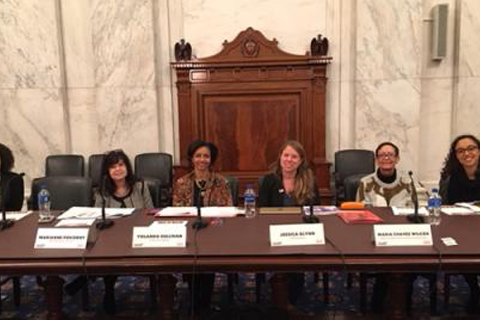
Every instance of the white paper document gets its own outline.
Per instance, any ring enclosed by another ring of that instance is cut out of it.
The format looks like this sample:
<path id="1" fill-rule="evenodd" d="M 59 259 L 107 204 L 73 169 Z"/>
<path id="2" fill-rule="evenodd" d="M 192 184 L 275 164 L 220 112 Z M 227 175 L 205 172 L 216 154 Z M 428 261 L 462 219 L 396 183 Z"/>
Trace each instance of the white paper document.
<path id="1" fill-rule="evenodd" d="M 201 207 L 201 213 L 202 217 L 233 217 L 244 214 L 244 210 L 242 208 L 234 207 Z M 161 217 L 186 217 L 190 216 L 193 217 L 197 215 L 197 207 L 167 207 L 156 214 L 156 216 Z"/>
<path id="2" fill-rule="evenodd" d="M 466 215 L 479 214 L 475 212 L 466 207 L 458 207 L 450 206 L 448 207 L 442 207 L 441 210 L 444 213 L 448 215 Z"/>
<path id="3" fill-rule="evenodd" d="M 414 214 L 414 208 L 406 208 L 392 207 L 393 214 L 396 215 L 405 215 Z M 418 209 L 418 214 L 421 216 L 428 216 L 428 210 L 424 207 L 422 207 Z"/>
<path id="4" fill-rule="evenodd" d="M 54 226 L 57 227 L 76 227 L 89 226 L 93 225 L 96 219 L 62 219 Z"/>
<path id="5" fill-rule="evenodd" d="M 92 219 L 101 218 L 102 214 L 102 209 L 95 207 L 72 207 L 60 215 L 57 219 Z M 135 208 L 105 208 L 105 213 L 107 218 L 111 218 L 127 216 L 132 214 Z"/>
<path id="6" fill-rule="evenodd" d="M 12 211 L 10 212 L 6 212 L 6 219 L 9 220 L 17 221 L 22 219 L 28 215 L 32 213 L 32 211 L 23 212 L 17 211 Z"/>

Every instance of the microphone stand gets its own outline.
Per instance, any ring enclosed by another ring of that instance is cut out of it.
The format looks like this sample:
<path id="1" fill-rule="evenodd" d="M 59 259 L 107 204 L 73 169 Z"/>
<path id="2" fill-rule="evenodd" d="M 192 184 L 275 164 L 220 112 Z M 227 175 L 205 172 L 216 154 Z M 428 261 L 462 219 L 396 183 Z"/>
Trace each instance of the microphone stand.
<path id="1" fill-rule="evenodd" d="M 10 177 L 7 181 L 5 185 L 5 190 L 2 190 L 1 194 L 2 206 L 1 211 L 2 209 L 2 219 L 0 222 L 0 230 L 3 230 L 11 227 L 14 225 L 14 221 L 6 218 L 6 197 L 9 192 L 10 183 L 13 179 L 21 177 L 25 176 L 24 175 L 24 173 L 19 173 L 21 174 L 16 174 Z"/>
<path id="2" fill-rule="evenodd" d="M 207 227 L 207 223 L 202 220 L 201 214 L 201 210 L 200 206 L 197 206 L 197 217 L 195 221 L 192 226 L 193 229 L 198 230 L 202 229 L 203 228 Z"/>
<path id="3" fill-rule="evenodd" d="M 96 228 L 101 230 L 106 229 L 114 225 L 114 221 L 112 220 L 107 220 L 105 211 L 106 203 L 105 194 L 104 194 L 106 179 L 107 177 L 104 175 L 102 178 L 102 184 L 100 190 L 100 194 L 102 198 L 102 209 L 101 207 L 102 220 L 96 223 Z"/>
<path id="4" fill-rule="evenodd" d="M 309 205 L 310 213 L 307 215 L 303 214 L 303 222 L 306 223 L 317 223 L 319 222 L 318 218 L 314 215 L 314 209 L 312 204 Z"/>
<path id="5" fill-rule="evenodd" d="M 414 214 L 411 214 L 407 216 L 407 220 L 412 223 L 422 223 L 424 222 L 424 218 L 418 215 L 419 205 L 417 191 L 414 183 L 412 171 L 409 171 L 409 175 L 411 180 L 412 196 L 412 201 L 414 205 Z"/>

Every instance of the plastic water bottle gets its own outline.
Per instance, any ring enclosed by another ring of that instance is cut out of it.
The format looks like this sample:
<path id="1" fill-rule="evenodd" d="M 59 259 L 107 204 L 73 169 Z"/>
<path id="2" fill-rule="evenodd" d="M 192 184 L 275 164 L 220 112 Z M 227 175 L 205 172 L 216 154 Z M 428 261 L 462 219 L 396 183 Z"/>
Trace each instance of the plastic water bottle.
<path id="1" fill-rule="evenodd" d="M 427 206 L 429 214 L 430 224 L 433 225 L 439 225 L 441 220 L 441 208 L 442 200 L 438 192 L 438 189 L 434 188 L 432 191 L 430 196 L 428 200 L 428 204 Z"/>
<path id="2" fill-rule="evenodd" d="M 51 214 L 50 210 L 51 202 L 50 193 L 46 187 L 47 186 L 41 186 L 40 191 L 37 196 L 38 202 L 38 208 L 39 212 L 40 220 L 47 221 L 51 219 Z"/>
<path id="3" fill-rule="evenodd" d="M 244 195 L 244 203 L 245 215 L 247 218 L 251 218 L 255 217 L 256 211 L 256 195 L 252 185 L 247 185 L 246 188 Z"/>

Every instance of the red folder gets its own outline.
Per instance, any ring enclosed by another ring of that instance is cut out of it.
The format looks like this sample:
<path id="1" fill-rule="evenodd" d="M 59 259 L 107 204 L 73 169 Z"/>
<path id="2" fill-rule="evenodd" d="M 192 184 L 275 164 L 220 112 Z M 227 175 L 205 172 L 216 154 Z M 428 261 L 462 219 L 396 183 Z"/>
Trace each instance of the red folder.
<path id="1" fill-rule="evenodd" d="M 337 214 L 345 223 L 350 224 L 373 224 L 382 223 L 383 220 L 372 212 L 368 210 L 340 210 Z"/>

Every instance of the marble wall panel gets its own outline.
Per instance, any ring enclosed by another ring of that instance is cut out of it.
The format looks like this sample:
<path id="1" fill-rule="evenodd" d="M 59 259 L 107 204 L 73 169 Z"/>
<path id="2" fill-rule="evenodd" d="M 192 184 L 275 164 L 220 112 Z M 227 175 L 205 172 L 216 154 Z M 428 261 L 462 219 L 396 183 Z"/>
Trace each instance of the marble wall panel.
<path id="1" fill-rule="evenodd" d="M 16 163 L 15 170 L 26 173 L 26 186 L 29 187 L 31 179 L 44 175 L 45 157 L 50 154 L 66 153 L 66 146 L 64 124 L 64 115 L 61 103 L 61 98 L 58 89 L 17 89 L 15 90 L 0 90 L 0 117 L 2 120 L 2 125 L 0 125 L 0 132 L 1 142 L 9 146 L 12 150 L 14 154 Z"/>
<path id="2" fill-rule="evenodd" d="M 412 170 L 417 171 L 419 128 L 420 90 L 420 80 L 406 80 L 393 80 L 359 81 L 356 85 L 356 147 L 359 148 L 374 150 L 378 144 L 384 141 L 390 141 L 396 144 L 400 148 L 401 154 L 400 168 L 407 170 Z"/>
<path id="3" fill-rule="evenodd" d="M 101 150 L 107 150 L 121 148 L 125 150 L 129 155 L 134 155 L 145 152 L 153 152 L 158 151 L 158 127 L 156 122 L 157 112 L 155 107 L 156 101 L 156 95 L 154 89 L 138 88 L 129 89 L 121 88 L 102 88 L 97 90 L 96 94 L 95 103 L 96 107 L 94 112 L 98 134 L 98 145 Z"/>
<path id="4" fill-rule="evenodd" d="M 152 0 L 126 0 L 122 1 L 112 0 L 93 0 L 90 10 L 90 18 L 92 27 L 92 41 L 94 60 L 95 81 L 97 86 L 106 87 L 124 86 L 129 87 L 154 87 L 154 53 L 152 15 Z"/>
<path id="5" fill-rule="evenodd" d="M 0 2 L 0 88 L 51 88 L 58 87 L 60 83 L 59 58 L 59 50 L 57 38 L 57 30 L 55 4 L 55 0 L 35 1 L 9 0 Z"/>
<path id="6" fill-rule="evenodd" d="M 470 133 L 480 137 L 480 89 L 480 78 L 474 77 L 469 78 L 462 78 L 459 83 L 458 100 L 458 107 L 455 114 L 455 121 L 453 126 L 452 139 L 459 134 Z"/>
<path id="7" fill-rule="evenodd" d="M 478 53 L 480 50 L 480 1 L 470 0 L 462 0 L 460 4 L 460 17 L 459 62 L 459 76 L 462 77 L 480 76 L 480 60 L 478 57 Z"/>
<path id="8" fill-rule="evenodd" d="M 213 0 L 184 0 L 183 5 L 184 19 L 183 19 L 185 39 L 192 44 L 194 53 L 199 57 L 214 55 L 222 49 L 221 43 L 225 40 L 232 41 L 238 33 L 250 26 L 260 31 L 269 39 L 276 38 L 279 42 L 280 48 L 285 51 L 298 54 L 305 54 L 309 49 L 311 39 L 319 33 L 325 35 L 326 25 L 326 0 L 301 0 L 293 2 L 288 0 L 243 0 L 235 1 Z"/>
<path id="9" fill-rule="evenodd" d="M 372 79 L 394 79 L 416 77 L 420 76 L 421 68 L 418 59 L 421 55 L 422 41 L 422 4 L 422 0 L 387 1 L 366 0 L 357 2 L 357 23 L 356 27 L 357 33 L 357 71 L 356 76 L 357 80 Z"/>

